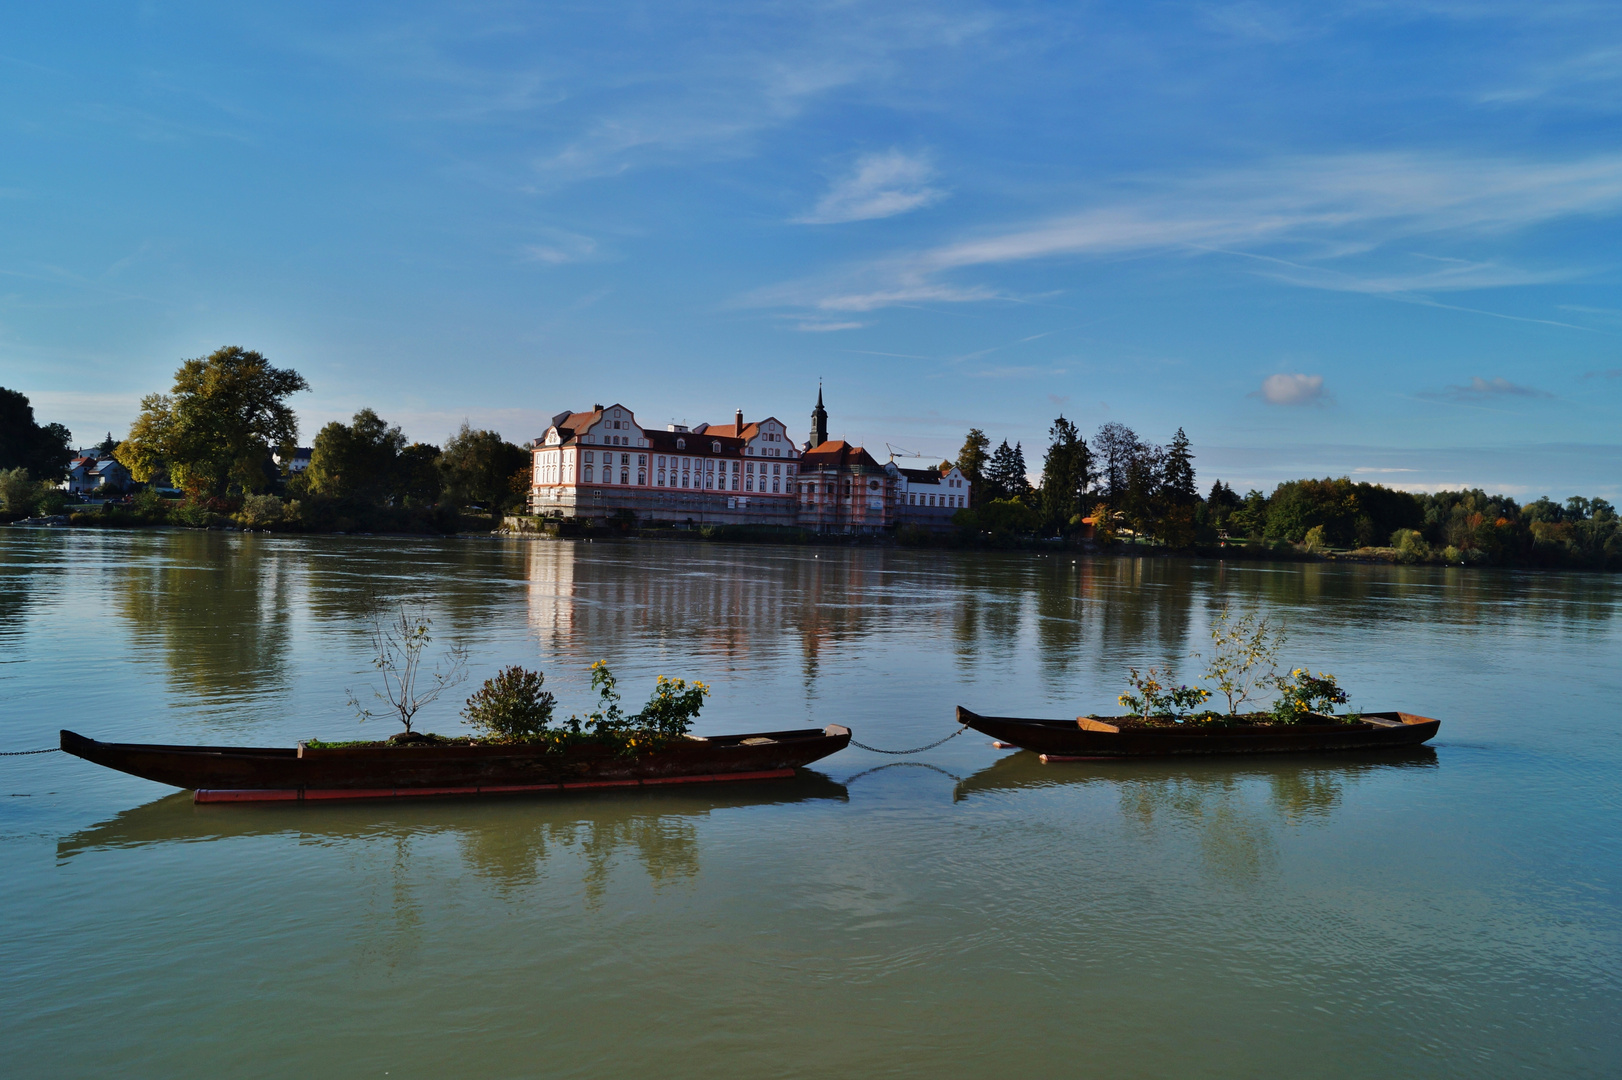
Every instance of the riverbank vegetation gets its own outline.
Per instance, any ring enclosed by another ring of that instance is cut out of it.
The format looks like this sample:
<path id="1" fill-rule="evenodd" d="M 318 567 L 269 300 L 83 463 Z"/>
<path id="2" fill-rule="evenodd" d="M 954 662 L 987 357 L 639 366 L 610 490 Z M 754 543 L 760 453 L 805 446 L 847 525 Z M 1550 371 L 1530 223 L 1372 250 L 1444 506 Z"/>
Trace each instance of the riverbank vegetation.
<path id="1" fill-rule="evenodd" d="M 1053 422 L 1039 487 L 1011 471 L 1023 467 L 1023 449 L 1005 442 L 989 453 L 990 441 L 980 429 L 971 429 L 956 464 L 973 483 L 971 506 L 954 517 L 957 534 L 945 542 L 1006 547 L 1059 540 L 1119 551 L 1141 548 L 1278 558 L 1353 558 L 1396 562 L 1622 569 L 1622 525 L 1614 505 L 1601 498 L 1572 497 L 1560 504 L 1546 497 L 1525 504 L 1477 489 L 1418 494 L 1345 478 L 1301 479 L 1279 484 L 1270 495 L 1254 489 L 1241 496 L 1220 479 L 1203 496 L 1196 486 L 1193 452 L 1182 428 L 1165 447 L 1146 442 L 1124 424 L 1105 424 L 1088 443 L 1062 416 Z"/>

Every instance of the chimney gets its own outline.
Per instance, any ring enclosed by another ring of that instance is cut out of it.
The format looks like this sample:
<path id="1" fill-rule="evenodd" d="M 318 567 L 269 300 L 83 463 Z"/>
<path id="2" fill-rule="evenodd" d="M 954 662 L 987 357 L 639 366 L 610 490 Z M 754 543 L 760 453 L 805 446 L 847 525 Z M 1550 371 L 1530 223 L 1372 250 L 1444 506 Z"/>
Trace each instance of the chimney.
<path id="1" fill-rule="evenodd" d="M 735 418 L 736 422 L 735 434 L 739 437 L 742 436 L 744 424 L 743 412 L 740 407 L 736 412 Z"/>
<path id="2" fill-rule="evenodd" d="M 599 404 L 594 404 L 594 412 L 601 412 L 603 409 L 603 405 Z"/>

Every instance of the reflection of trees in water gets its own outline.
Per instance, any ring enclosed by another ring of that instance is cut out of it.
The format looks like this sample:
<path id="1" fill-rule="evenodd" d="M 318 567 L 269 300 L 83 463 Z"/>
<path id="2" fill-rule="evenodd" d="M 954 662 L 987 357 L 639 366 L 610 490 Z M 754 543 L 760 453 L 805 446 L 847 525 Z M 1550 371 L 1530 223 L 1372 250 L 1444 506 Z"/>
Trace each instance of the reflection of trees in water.
<path id="1" fill-rule="evenodd" d="M 1169 817 L 1180 828 L 1192 834 L 1197 841 L 1206 870 L 1214 876 L 1238 884 L 1252 884 L 1276 864 L 1276 843 L 1272 834 L 1275 823 L 1266 812 L 1248 803 L 1243 786 L 1231 778 L 1184 777 L 1138 780 L 1121 785 L 1120 798 L 1122 817 L 1146 834 L 1153 831 L 1162 816 Z"/>
<path id="2" fill-rule="evenodd" d="M 602 900 L 619 851 L 632 850 L 656 885 L 675 878 L 695 878 L 699 868 L 697 830 L 691 820 L 655 814 L 615 818 L 606 816 L 570 821 L 535 820 L 513 825 L 491 820 L 482 828 L 461 829 L 459 836 L 464 857 L 475 872 L 491 879 L 505 892 L 534 884 L 539 879 L 542 865 L 559 849 L 577 851 L 585 861 L 584 888 L 588 904 Z"/>
<path id="3" fill-rule="evenodd" d="M 169 533 L 162 545 L 148 547 L 145 558 L 133 557 L 121 571 L 122 587 L 116 591 L 116 607 L 129 624 L 136 647 L 162 652 L 171 684 L 210 703 L 241 704 L 282 690 L 286 675 L 293 569 L 287 552 L 260 537 L 187 530 Z"/>
<path id="4" fill-rule="evenodd" d="M 20 639 L 24 631 L 25 618 L 33 602 L 35 578 L 47 568 L 48 563 L 58 557 L 58 552 L 30 537 L 18 541 L 17 536 L 25 530 L 9 528 L 0 539 L 0 642 L 15 638 Z"/>

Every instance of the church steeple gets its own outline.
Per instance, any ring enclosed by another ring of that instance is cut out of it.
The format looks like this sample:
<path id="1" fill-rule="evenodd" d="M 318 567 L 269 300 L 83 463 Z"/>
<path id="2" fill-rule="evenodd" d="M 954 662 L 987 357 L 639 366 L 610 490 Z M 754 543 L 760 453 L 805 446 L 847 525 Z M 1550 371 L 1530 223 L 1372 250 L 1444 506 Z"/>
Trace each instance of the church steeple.
<path id="1" fill-rule="evenodd" d="M 828 430 L 827 423 L 828 415 L 823 403 L 822 388 L 819 381 L 818 399 L 812 414 L 811 434 L 809 444 L 812 449 L 828 441 Z"/>

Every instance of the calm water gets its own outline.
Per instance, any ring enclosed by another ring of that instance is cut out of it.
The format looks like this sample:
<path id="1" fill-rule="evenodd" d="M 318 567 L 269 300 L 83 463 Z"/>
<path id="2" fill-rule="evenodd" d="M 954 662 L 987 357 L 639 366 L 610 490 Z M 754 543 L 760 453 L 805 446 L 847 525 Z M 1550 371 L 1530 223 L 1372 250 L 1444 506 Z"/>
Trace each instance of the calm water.
<path id="1" fill-rule="evenodd" d="M 1279 566 L 864 550 L 75 532 L 0 529 L 0 750 L 52 746 L 59 726 L 110 739 L 288 744 L 299 737 L 363 737 L 344 700 L 369 680 L 360 615 L 372 595 L 427 597 L 442 637 L 470 647 L 476 682 L 507 662 L 542 667 L 565 709 L 585 706 L 585 667 L 606 657 L 635 703 L 658 673 L 704 678 L 716 687 L 699 733 L 843 722 L 870 744 L 910 747 L 951 732 L 953 705 L 1052 717 L 1112 709 L 1125 667 L 1186 657 L 1224 602 L 1287 617 L 1294 661 L 1336 672 L 1362 708 L 1400 707 L 1445 719 L 1434 748 L 1379 757 L 1046 766 L 970 733 L 905 764 L 850 749 L 798 781 L 653 793 L 306 807 L 194 807 L 183 794 L 56 754 L 0 762 L 0 1075 L 13 1076 L 1181 1076 L 1614 1076 L 1622 1072 L 1622 591 L 1617 578 L 1358 566 Z M 452 732 L 464 688 L 420 726 Z"/>

